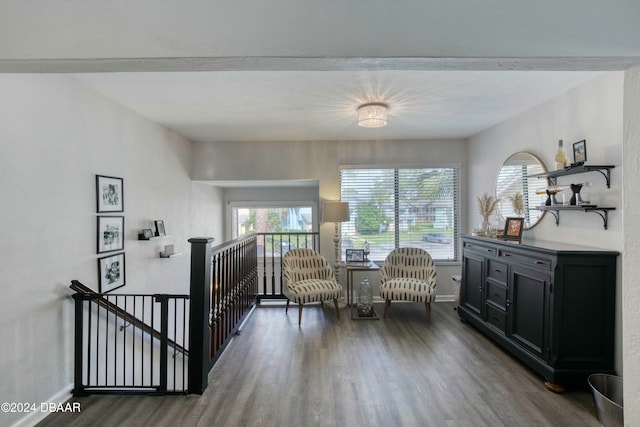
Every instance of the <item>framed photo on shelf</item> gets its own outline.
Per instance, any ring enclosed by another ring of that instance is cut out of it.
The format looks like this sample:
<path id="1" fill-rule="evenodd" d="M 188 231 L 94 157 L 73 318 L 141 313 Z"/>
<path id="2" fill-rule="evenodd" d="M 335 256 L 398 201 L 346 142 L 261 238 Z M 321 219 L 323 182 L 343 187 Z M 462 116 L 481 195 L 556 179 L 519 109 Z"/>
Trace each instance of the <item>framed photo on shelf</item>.
<path id="1" fill-rule="evenodd" d="M 346 253 L 345 255 L 346 261 L 347 263 L 352 262 L 364 262 L 365 257 L 364 256 L 364 250 L 362 249 L 346 249 Z"/>
<path id="2" fill-rule="evenodd" d="M 124 250 L 124 216 L 97 216 L 97 254 L 120 250 Z"/>
<path id="3" fill-rule="evenodd" d="M 573 156 L 574 160 L 573 165 L 577 166 L 581 165 L 585 163 L 587 159 L 586 140 L 583 140 L 573 143 Z"/>
<path id="4" fill-rule="evenodd" d="M 98 259 L 98 277 L 100 293 L 107 293 L 121 287 L 125 286 L 125 252 L 104 257 Z"/>
<path id="5" fill-rule="evenodd" d="M 96 187 L 97 209 L 97 213 L 120 212 L 124 212 L 123 201 L 123 179 L 115 177 L 96 175 Z"/>
<path id="6" fill-rule="evenodd" d="M 165 230 L 164 221 L 162 220 L 156 220 L 154 221 L 155 231 L 155 236 L 165 236 L 166 234 Z"/>

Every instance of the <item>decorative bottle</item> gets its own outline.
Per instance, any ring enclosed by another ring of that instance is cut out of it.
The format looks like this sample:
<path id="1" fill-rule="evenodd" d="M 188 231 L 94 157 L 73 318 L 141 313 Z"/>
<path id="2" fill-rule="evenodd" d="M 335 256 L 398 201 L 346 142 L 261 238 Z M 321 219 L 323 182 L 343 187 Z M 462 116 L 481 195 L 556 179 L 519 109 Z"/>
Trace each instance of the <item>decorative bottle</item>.
<path id="1" fill-rule="evenodd" d="M 357 305 L 357 312 L 359 317 L 373 317 L 374 313 L 372 289 L 369 283 L 368 277 L 365 276 L 362 280 L 359 289 Z"/>
<path id="2" fill-rule="evenodd" d="M 368 262 L 369 261 L 368 257 L 370 252 L 370 246 L 369 242 L 365 240 L 364 244 L 363 245 L 364 261 Z"/>
<path id="3" fill-rule="evenodd" d="M 563 145 L 563 141 L 559 140 L 557 153 L 555 157 L 555 168 L 556 170 L 565 169 L 567 166 L 567 156 L 564 150 Z"/>

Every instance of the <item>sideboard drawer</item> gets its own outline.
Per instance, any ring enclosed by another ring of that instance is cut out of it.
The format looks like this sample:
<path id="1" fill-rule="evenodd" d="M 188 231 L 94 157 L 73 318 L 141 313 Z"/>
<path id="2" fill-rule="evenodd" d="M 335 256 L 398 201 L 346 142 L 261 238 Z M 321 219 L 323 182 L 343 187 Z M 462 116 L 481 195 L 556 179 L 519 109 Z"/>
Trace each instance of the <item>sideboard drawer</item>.
<path id="1" fill-rule="evenodd" d="M 496 308 L 489 304 L 487 306 L 487 322 L 489 323 L 504 333 L 506 332 L 506 313 L 503 311 Z"/>
<path id="2" fill-rule="evenodd" d="M 487 246 L 475 243 L 464 242 L 464 251 L 472 251 L 476 253 L 482 254 L 486 256 L 497 256 L 497 248 L 492 246 Z"/>
<path id="3" fill-rule="evenodd" d="M 489 258 L 488 263 L 488 267 L 487 276 L 506 285 L 507 281 L 507 277 L 508 265 L 502 262 L 497 261 Z"/>
<path id="4" fill-rule="evenodd" d="M 503 309 L 506 309 L 507 291 L 507 287 L 493 282 L 491 281 L 487 281 L 486 290 L 486 299 L 491 302 Z"/>
<path id="5" fill-rule="evenodd" d="M 500 249 L 498 254 L 499 258 L 503 259 L 507 262 L 511 263 L 515 262 L 520 264 L 529 266 L 546 270 L 551 270 L 552 262 L 551 258 L 546 258 L 542 256 L 535 256 L 532 254 L 525 254 L 514 251 L 504 249 Z"/>

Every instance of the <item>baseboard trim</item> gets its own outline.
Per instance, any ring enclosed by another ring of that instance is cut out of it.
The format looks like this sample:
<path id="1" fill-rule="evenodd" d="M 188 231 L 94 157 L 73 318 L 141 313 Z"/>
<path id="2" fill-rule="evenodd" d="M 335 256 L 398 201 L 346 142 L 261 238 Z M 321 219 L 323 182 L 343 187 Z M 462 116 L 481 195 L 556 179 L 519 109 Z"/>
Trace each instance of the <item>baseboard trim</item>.
<path id="1" fill-rule="evenodd" d="M 50 412 L 41 412 L 41 405 L 45 403 L 45 407 L 50 404 L 54 404 L 58 405 L 64 403 L 72 397 L 73 382 L 58 392 L 42 402 L 33 402 L 36 406 L 36 411 L 29 413 L 11 426 L 14 427 L 30 427 L 34 426 L 52 413 Z"/>

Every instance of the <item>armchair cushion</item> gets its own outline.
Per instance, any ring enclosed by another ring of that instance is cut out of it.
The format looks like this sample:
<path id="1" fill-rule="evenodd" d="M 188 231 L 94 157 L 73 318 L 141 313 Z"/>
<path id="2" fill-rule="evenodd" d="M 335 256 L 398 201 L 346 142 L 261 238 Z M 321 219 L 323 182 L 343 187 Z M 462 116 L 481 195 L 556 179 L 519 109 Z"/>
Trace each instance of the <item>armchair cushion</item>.
<path id="1" fill-rule="evenodd" d="M 422 280 L 413 278 L 394 278 L 383 282 L 380 287 L 380 296 L 386 300 L 399 300 L 425 303 L 432 301 L 434 293 L 432 287 L 426 282 Z"/>
<path id="2" fill-rule="evenodd" d="M 288 285 L 285 294 L 292 302 L 302 304 L 310 302 L 329 301 L 340 298 L 342 289 L 340 285 L 333 280 L 310 279 L 298 281 L 293 287 Z"/>

